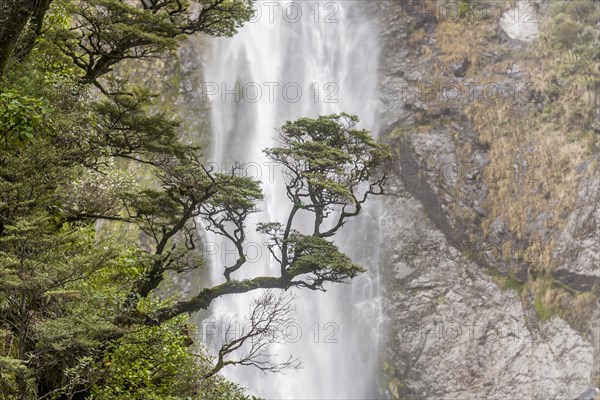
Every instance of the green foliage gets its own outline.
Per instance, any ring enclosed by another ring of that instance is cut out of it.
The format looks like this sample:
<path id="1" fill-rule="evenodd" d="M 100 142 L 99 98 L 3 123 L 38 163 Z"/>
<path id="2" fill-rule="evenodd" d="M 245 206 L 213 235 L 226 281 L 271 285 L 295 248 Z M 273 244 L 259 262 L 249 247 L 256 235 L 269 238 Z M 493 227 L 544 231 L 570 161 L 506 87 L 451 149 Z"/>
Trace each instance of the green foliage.
<path id="1" fill-rule="evenodd" d="M 559 2 L 552 7 L 553 18 L 549 21 L 548 34 L 540 45 L 547 57 L 553 58 L 555 66 L 551 76 L 542 76 L 546 81 L 543 88 L 543 93 L 547 102 L 544 108 L 545 120 L 558 121 L 564 126 L 569 126 L 568 137 L 582 143 L 589 151 L 598 146 L 598 141 L 591 128 L 595 115 L 590 110 L 597 106 L 597 94 L 600 87 L 600 65 L 598 61 L 600 57 L 600 50 L 597 45 L 600 37 L 598 10 L 598 5 L 590 1 L 577 1 L 575 2 Z"/>
<path id="2" fill-rule="evenodd" d="M 537 314 L 537 315 L 540 320 L 546 320 L 550 318 L 555 314 L 551 309 L 547 308 L 543 301 L 538 297 L 534 299 L 534 308 Z"/>
<path id="3" fill-rule="evenodd" d="M 74 22 L 79 30 L 66 29 L 56 33 L 66 53 L 71 56 L 77 65 L 86 71 L 86 77 L 91 80 L 102 74 L 109 72 L 109 68 L 121 59 L 127 57 L 150 57 L 158 55 L 167 50 L 173 50 L 176 46 L 181 33 L 170 21 L 168 12 L 156 14 L 138 7 L 129 3 L 116 0 L 87 0 L 81 2 L 65 3 L 66 9 L 74 18 Z M 95 57 L 100 59 L 97 63 Z"/>
<path id="4" fill-rule="evenodd" d="M 155 94 L 108 74 L 123 60 L 165 56 L 177 48 L 183 36 L 197 32 L 215 36 L 231 36 L 252 14 L 251 0 L 145 1 L 95 0 L 56 0 L 34 20 L 45 29 L 30 29 L 22 38 L 21 58 L 0 79 L 0 318 L 0 389 L 4 399 L 83 397 L 101 399 L 248 399 L 241 388 L 217 375 L 206 378 L 215 367 L 196 338 L 186 314 L 206 307 L 219 296 L 264 288 L 303 287 L 322 290 L 327 282 L 347 282 L 362 271 L 328 239 L 351 217 L 357 215 L 368 196 L 383 194 L 391 155 L 386 147 L 376 143 L 366 130 L 354 128 L 359 118 L 344 114 L 287 122 L 281 130 L 281 146 L 265 152 L 287 167 L 286 183 L 293 210 L 287 225 L 276 223 L 260 226 L 273 240 L 272 250 L 279 253 L 282 266 L 281 277 L 261 277 L 239 282 L 229 277 L 246 262 L 243 252 L 247 219 L 262 199 L 261 182 L 232 173 L 217 173 L 206 166 L 199 148 L 179 142 L 181 125 L 168 114 L 155 111 Z M 209 229 L 233 241 L 240 253 L 236 264 L 225 268 L 226 283 L 205 290 L 189 300 L 158 297 L 166 276 L 202 267 L 195 222 L 202 217 Z M 292 229 L 294 216 L 299 209 L 315 216 L 315 232 L 305 236 Z M 116 231 L 128 225 L 134 228 L 128 240 L 121 240 Z M 328 217 L 336 217 L 333 226 L 324 232 L 319 229 Z"/>
<path id="5" fill-rule="evenodd" d="M 51 217 L 39 211 L 31 215 L 15 218 L 12 224 L 5 226 L 4 233 L 0 239 L 0 273 L 2 280 L 0 287 L 0 321 L 10 327 L 11 348 L 7 354 L 21 360 L 32 350 L 31 346 L 35 343 L 35 356 L 27 356 L 26 369 L 19 372 L 16 377 L 17 385 L 22 384 L 26 376 L 35 376 L 38 384 L 54 382 L 61 378 L 56 376 L 57 366 L 68 366 L 71 356 L 98 345 L 81 324 L 65 324 L 61 317 L 69 314 L 71 309 L 79 306 L 81 299 L 78 284 L 102 268 L 109 267 L 114 250 L 110 244 L 96 241 L 92 227 L 73 227 L 66 224 L 58 227 Z M 48 328 L 51 324 L 54 328 L 49 335 Z M 22 394 L 26 388 L 20 387 L 18 392 Z"/>
<path id="6" fill-rule="evenodd" d="M 80 167 L 75 169 L 77 177 L 57 190 L 57 197 L 60 198 L 60 209 L 63 214 L 68 215 L 86 214 L 105 215 L 109 215 L 115 212 L 120 206 L 119 197 L 127 191 L 138 187 L 132 174 L 125 170 L 117 168 L 112 157 L 105 160 L 100 160 L 102 164 L 106 165 L 106 169 L 101 172 L 87 168 Z"/>
<path id="7" fill-rule="evenodd" d="M 287 121 L 280 130 L 280 146 L 263 150 L 270 158 L 286 167 L 285 173 L 288 196 L 297 204 L 302 204 L 302 208 L 316 210 L 324 214 L 336 206 L 355 205 L 360 202 L 356 196 L 362 185 L 367 185 L 366 191 L 374 193 L 381 191 L 386 179 L 386 168 L 392 156 L 387 146 L 375 142 L 367 130 L 354 128 L 358 121 L 357 116 L 345 114 L 333 114 L 315 119 L 301 118 L 293 122 Z"/>
<path id="8" fill-rule="evenodd" d="M 302 235 L 298 233 L 293 233 L 288 240 L 293 253 L 293 258 L 288 270 L 288 275 L 296 277 L 301 275 L 308 274 L 308 285 L 315 288 L 322 288 L 323 282 L 347 282 L 365 270 L 361 267 L 353 263 L 351 259 L 346 255 L 340 252 L 336 245 L 320 237 Z"/>
<path id="9" fill-rule="evenodd" d="M 7 91 L 0 94 L 0 137 L 5 143 L 5 147 L 8 147 L 8 142 L 14 143 L 15 142 L 24 143 L 33 138 L 35 129 L 40 126 L 49 110 L 40 99 L 20 95 L 14 91 Z"/>
<path id="10" fill-rule="evenodd" d="M 169 120 L 164 113 L 147 114 L 148 108 L 155 96 L 146 89 L 139 87 L 129 87 L 121 82 L 113 81 L 110 87 L 116 94 L 93 104 L 93 109 L 97 114 L 97 129 L 96 144 L 100 149 L 108 148 L 111 156 L 132 157 L 139 155 L 148 156 L 152 154 L 174 154 L 181 150 L 182 146 L 177 145 L 177 132 L 178 122 Z"/>
<path id="11" fill-rule="evenodd" d="M 264 198 L 259 185 L 254 179 L 247 177 L 240 177 L 223 174 L 217 174 L 215 177 L 221 190 L 211 197 L 207 203 L 215 207 L 222 207 L 231 210 L 247 210 L 254 211 L 257 203 Z"/>
<path id="12" fill-rule="evenodd" d="M 20 360 L 15 357 L 10 357 L 0 356 L 0 392 L 5 398 L 12 399 L 19 392 L 19 388 L 17 384 L 17 377 L 26 379 L 25 390 L 28 396 L 32 397 L 36 395 L 35 384 L 35 380 L 29 372 L 24 361 Z M 6 339 L 8 336 L 2 332 L 0 332 L 0 338 Z"/>
<path id="13" fill-rule="evenodd" d="M 458 3 L 458 14 L 460 18 L 465 18 L 470 13 L 471 3 L 470 5 L 470 0 L 459 0 Z"/>
<path id="14" fill-rule="evenodd" d="M 520 281 L 512 275 L 503 275 L 493 271 L 489 271 L 490 274 L 495 283 L 501 288 L 505 290 L 512 290 L 519 294 L 519 295 L 523 294 L 526 288 L 526 284 Z"/>
<path id="15" fill-rule="evenodd" d="M 596 28 L 600 20 L 598 16 L 598 5 L 591 1 L 575 1 L 573 2 L 558 2 L 553 5 L 552 11 L 553 17 L 549 22 L 548 33 L 546 39 L 551 47 L 559 51 L 568 52 L 575 60 L 574 64 L 570 73 L 576 73 L 593 74 L 598 72 L 594 65 L 600 57 L 600 50 L 597 45 L 600 38 L 600 31 Z"/>
<path id="16" fill-rule="evenodd" d="M 180 318 L 160 326 L 144 328 L 131 333 L 111 344 L 102 361 L 101 380 L 93 386 L 91 392 L 93 398 L 102 399 L 168 399 L 183 398 L 190 395 L 189 389 L 198 383 L 198 378 L 201 374 L 201 364 L 196 359 L 195 355 L 188 347 L 192 340 L 189 336 L 190 327 L 186 326 L 184 319 Z M 207 364 L 207 360 L 200 360 Z"/>
<path id="17" fill-rule="evenodd" d="M 12 66 L 0 83 L 0 264 L 0 391 L 3 399 L 71 396 L 80 392 L 96 398 L 157 398 L 247 399 L 240 388 L 218 376 L 204 382 L 200 379 L 213 365 L 191 333 L 184 315 L 157 327 L 117 325 L 117 317 L 130 309 L 124 297 L 133 290 L 161 257 L 153 257 L 136 244 L 128 248 L 116 243 L 111 236 L 95 230 L 94 221 L 80 218 L 85 214 L 116 216 L 126 207 L 147 224 L 170 223 L 181 211 L 182 192 L 186 201 L 208 185 L 208 177 L 194 156 L 196 149 L 180 145 L 176 131 L 178 123 L 161 113 L 148 114 L 155 96 L 145 90 L 111 78 L 106 86 L 116 92 L 99 97 L 79 81 L 81 67 L 68 50 L 83 37 L 71 36 L 66 31 L 78 21 L 73 8 L 86 7 L 91 21 L 99 23 L 105 46 L 130 40 L 146 43 L 130 51 L 159 52 L 175 48 L 182 33 L 163 12 L 158 16 L 124 2 L 63 2 L 54 2 L 45 19 L 46 28 L 25 60 Z M 141 188 L 134 184 L 132 175 L 116 157 L 147 164 L 163 187 Z M 146 312 L 172 303 L 140 298 L 139 310 Z M 226 17 L 213 27 L 229 34 L 242 19 L 234 23 Z M 182 252 L 177 249 L 168 261 L 174 270 L 184 261 L 173 260 Z M 99 10 L 107 11 L 105 21 Z M 221 184 L 226 188 L 228 180 L 223 178 Z"/>
<path id="18" fill-rule="evenodd" d="M 146 59 L 159 56 L 176 48 L 184 35 L 200 32 L 213 36 L 232 36 L 245 21 L 249 20 L 253 12 L 251 0 L 211 0 L 189 1 L 174 0 L 158 1 L 86 0 L 75 2 L 65 0 L 58 3 L 74 18 L 70 28 L 56 29 L 52 31 L 56 43 L 83 71 L 83 79 L 87 82 L 96 82 L 99 77 L 106 74 L 112 70 L 112 66 L 124 59 Z"/>

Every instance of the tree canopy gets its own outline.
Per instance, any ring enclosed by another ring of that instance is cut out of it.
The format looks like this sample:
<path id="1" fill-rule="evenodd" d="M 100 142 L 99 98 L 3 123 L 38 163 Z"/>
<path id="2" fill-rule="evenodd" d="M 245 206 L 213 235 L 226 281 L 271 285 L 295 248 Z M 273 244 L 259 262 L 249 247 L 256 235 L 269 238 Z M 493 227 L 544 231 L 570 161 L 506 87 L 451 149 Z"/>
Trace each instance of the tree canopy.
<path id="1" fill-rule="evenodd" d="M 331 238 L 349 219 L 358 215 L 369 197 L 384 194 L 391 156 L 386 146 L 376 143 L 365 129 L 357 129 L 358 117 L 344 113 L 287 122 L 280 130 L 278 146 L 264 150 L 267 156 L 284 167 L 289 213 L 287 219 L 248 227 L 248 216 L 256 212 L 262 199 L 261 183 L 232 171 L 224 173 L 212 169 L 199 148 L 179 142 L 180 124 L 171 115 L 156 110 L 153 93 L 124 79 L 113 71 L 122 60 L 161 57 L 175 49 L 186 35 L 230 36 L 252 16 L 251 0 L 140 0 L 33 0 L 21 2 L 5 1 L 0 9 L 0 392 L 5 399 L 101 398 L 110 399 L 246 398 L 241 388 L 217 375 L 222 366 L 239 363 L 274 371 L 297 364 L 292 360 L 282 364 L 265 362 L 265 348 L 278 322 L 285 321 L 291 309 L 287 299 L 267 293 L 254 303 L 249 319 L 254 322 L 248 335 L 225 344 L 215 361 L 198 340 L 187 314 L 209 307 L 216 297 L 262 289 L 325 289 L 328 283 L 345 283 L 364 270 L 339 250 Z M 183 300 L 160 295 L 160 289 L 175 274 L 203 268 L 199 223 L 234 244 L 239 256 L 232 265 L 223 265 L 223 282 Z M 269 248 L 280 267 L 280 275 L 238 280 L 235 274 L 248 263 L 243 251 L 249 229 L 257 229 L 269 238 Z M 251 340 L 260 344 L 237 361 L 231 358 L 233 351 Z M 301 232 L 296 223 L 300 213 L 313 219 L 313 232 Z M 125 240 L 116 232 L 128 229 L 136 235 L 136 240 Z"/>

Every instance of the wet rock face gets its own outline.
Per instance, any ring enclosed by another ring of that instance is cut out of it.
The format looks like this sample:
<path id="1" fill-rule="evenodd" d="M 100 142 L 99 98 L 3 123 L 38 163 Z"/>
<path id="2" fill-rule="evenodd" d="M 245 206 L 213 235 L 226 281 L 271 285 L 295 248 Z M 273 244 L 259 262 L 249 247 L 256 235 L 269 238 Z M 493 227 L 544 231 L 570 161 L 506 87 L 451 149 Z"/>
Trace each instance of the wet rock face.
<path id="1" fill-rule="evenodd" d="M 391 366 L 398 398 L 421 399 L 563 399 L 576 398 L 589 384 L 590 367 L 593 363 L 593 352 L 591 344 L 559 317 L 541 322 L 524 307 L 515 291 L 500 289 L 480 267 L 466 259 L 453 247 L 447 244 L 444 236 L 428 219 L 421 204 L 413 199 L 390 200 L 384 230 L 390 235 L 384 239 L 390 244 L 390 261 L 385 280 L 388 284 L 386 306 L 388 321 L 389 344 L 385 356 Z"/>
<path id="2" fill-rule="evenodd" d="M 557 316 L 541 320 L 536 312 L 532 295 L 519 290 L 528 279 L 528 267 L 519 260 L 504 257 L 500 248 L 505 241 L 519 242 L 510 233 L 503 218 L 498 218 L 484 231 L 481 222 L 487 212 L 485 205 L 489 190 L 482 172 L 489 163 L 489 149 L 477 142 L 478 134 L 465 115 L 470 101 L 425 101 L 413 82 L 431 82 L 442 78 L 449 82 L 469 83 L 469 69 L 478 68 L 466 58 L 444 63 L 438 50 L 435 19 L 406 11 L 405 2 L 382 1 L 373 6 L 380 21 L 382 52 L 380 81 L 382 134 L 391 145 L 396 155 L 394 186 L 403 188 L 408 197 L 388 199 L 383 229 L 388 251 L 384 268 L 385 302 L 388 341 L 383 359 L 383 389 L 389 398 L 440 399 L 575 399 L 589 388 L 597 386 L 599 305 L 582 324 L 576 325 Z M 600 181 L 582 165 L 576 205 L 559 232 L 549 231 L 545 239 L 554 238 L 557 244 L 552 255 L 557 265 L 553 276 L 556 282 L 576 291 L 597 291 L 600 275 Z M 497 20 L 498 34 L 491 38 L 519 51 L 526 51 L 526 44 L 538 35 L 537 28 L 510 27 L 501 17 Z M 517 63 L 509 65 L 510 54 L 481 49 L 481 56 L 510 66 L 503 71 L 500 84 L 513 85 L 527 78 Z M 500 287 L 493 277 L 515 275 L 512 288 Z M 543 232 L 543 222 L 524 229 Z M 535 108 L 536 96 L 527 99 Z M 473 149 L 467 153 L 462 151 L 466 146 Z"/>
<path id="3" fill-rule="evenodd" d="M 569 216 L 567 223 L 561 235 L 555 256 L 559 263 L 554 273 L 556 279 L 577 290 L 590 290 L 600 282 L 600 242 L 599 238 L 600 216 L 600 177 L 583 179 L 580 188 L 576 208 Z"/>
<path id="4" fill-rule="evenodd" d="M 600 390 L 597 388 L 590 388 L 587 390 L 579 396 L 578 396 L 576 400 L 596 400 L 598 395 L 600 395 Z"/>

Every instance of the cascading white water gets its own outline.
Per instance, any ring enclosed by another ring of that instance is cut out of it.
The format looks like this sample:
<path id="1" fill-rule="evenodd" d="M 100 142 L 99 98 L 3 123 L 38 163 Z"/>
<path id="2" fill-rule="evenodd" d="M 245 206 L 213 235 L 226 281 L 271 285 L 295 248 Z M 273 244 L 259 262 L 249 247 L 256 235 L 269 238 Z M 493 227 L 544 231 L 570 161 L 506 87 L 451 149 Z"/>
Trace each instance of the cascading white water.
<path id="1" fill-rule="evenodd" d="M 254 232 L 255 222 L 284 221 L 291 207 L 280 183 L 281 171 L 263 156 L 261 149 L 275 145 L 276 129 L 287 120 L 343 112 L 360 115 L 362 127 L 376 132 L 378 48 L 373 22 L 364 16 L 358 3 L 345 2 L 258 2 L 255 20 L 247 24 L 234 38 L 214 39 L 213 48 L 205 66 L 204 96 L 210 100 L 213 141 L 212 160 L 224 170 L 232 167 L 236 161 L 245 165 L 245 174 L 261 179 L 265 196 L 260 213 L 254 215 L 248 226 L 248 263 L 232 277 L 237 279 L 276 274 L 277 268 L 270 262 L 264 239 Z M 298 291 L 296 325 L 288 343 L 271 349 L 283 358 L 291 353 L 302 361 L 303 368 L 282 374 L 264 374 L 250 367 L 227 367 L 223 373 L 230 379 L 248 388 L 252 394 L 270 399 L 357 399 L 374 396 L 380 313 L 379 305 L 377 220 L 375 207 L 367 207 L 363 217 L 346 225 L 335 240 L 346 253 L 370 271 L 357 279 L 350 285 L 330 285 L 327 292 Z M 241 318 L 247 312 L 249 300 L 259 294 L 253 293 L 219 298 L 211 307 L 211 320 Z M 233 246 L 213 236 L 216 250 L 211 273 L 214 285 L 224 281 L 221 266 L 234 260 Z M 290 343 L 297 332 L 302 334 L 296 343 Z"/>

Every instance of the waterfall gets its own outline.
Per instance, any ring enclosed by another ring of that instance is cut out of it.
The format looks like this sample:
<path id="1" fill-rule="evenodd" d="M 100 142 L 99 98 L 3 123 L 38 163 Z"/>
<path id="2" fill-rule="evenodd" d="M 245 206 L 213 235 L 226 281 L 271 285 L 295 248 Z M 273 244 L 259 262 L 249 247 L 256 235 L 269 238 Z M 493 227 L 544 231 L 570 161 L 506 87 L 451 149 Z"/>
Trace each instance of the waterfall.
<path id="1" fill-rule="evenodd" d="M 361 10 L 361 2 L 258 2 L 255 18 L 244 26 L 235 37 L 213 39 L 211 52 L 204 66 L 203 97 L 211 102 L 212 160 L 221 170 L 229 170 L 236 161 L 243 165 L 242 173 L 261 179 L 265 198 L 260 210 L 247 225 L 250 244 L 246 247 L 248 263 L 234 275 L 235 279 L 276 274 L 277 268 L 270 261 L 264 238 L 253 231 L 255 222 L 283 221 L 291 207 L 281 183 L 281 171 L 264 157 L 261 150 L 275 144 L 276 129 L 286 121 L 344 111 L 359 115 L 362 127 L 377 133 L 377 75 L 379 54 L 374 24 Z M 294 291 L 298 297 L 294 339 L 271 349 L 284 359 L 291 353 L 302 361 L 303 368 L 280 374 L 264 374 L 252 367 L 227 367 L 223 372 L 226 377 L 248 388 L 251 394 L 270 399 L 358 399 L 375 396 L 377 360 L 381 314 L 379 303 L 377 206 L 366 207 L 362 217 L 347 224 L 334 239 L 341 249 L 370 271 L 352 281 L 352 285 L 329 285 L 326 293 L 303 290 Z M 214 302 L 208 320 L 217 321 L 243 317 L 248 308 L 248 302 L 259 294 L 252 292 L 247 294 L 223 297 Z M 212 284 L 223 283 L 222 261 L 233 262 L 232 246 L 217 237 L 208 237 L 213 242 Z"/>

